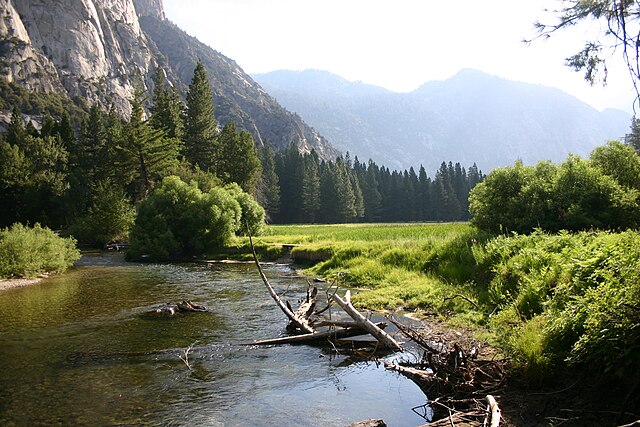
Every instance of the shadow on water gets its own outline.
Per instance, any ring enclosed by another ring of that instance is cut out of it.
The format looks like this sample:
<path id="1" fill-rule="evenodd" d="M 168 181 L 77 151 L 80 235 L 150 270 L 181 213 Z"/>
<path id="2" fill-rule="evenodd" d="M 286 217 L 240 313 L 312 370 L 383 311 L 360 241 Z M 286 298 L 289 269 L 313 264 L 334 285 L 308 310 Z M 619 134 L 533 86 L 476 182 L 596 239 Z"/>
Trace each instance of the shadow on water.
<path id="1" fill-rule="evenodd" d="M 120 254 L 91 254 L 83 257 L 76 267 L 66 274 L 27 288 L 11 289 L 0 294 L 0 424 L 35 425 L 52 424 L 75 425 L 136 424 L 235 426 L 342 426 L 365 418 L 383 418 L 392 426 L 414 426 L 425 422 L 410 409 L 424 403 L 425 397 L 413 383 L 374 364 L 338 356 L 320 348 L 307 346 L 260 347 L 243 345 L 260 339 L 273 338 L 284 333 L 285 318 L 266 293 L 254 266 L 242 264 L 218 265 L 142 265 L 125 263 Z M 284 266 L 268 266 L 266 271 L 278 293 L 287 290 L 287 298 L 293 302 L 304 294 L 306 283 Z M 144 315 L 162 304 L 190 300 L 206 305 L 210 311 L 164 318 Z M 189 346 L 188 366 L 182 359 Z"/>

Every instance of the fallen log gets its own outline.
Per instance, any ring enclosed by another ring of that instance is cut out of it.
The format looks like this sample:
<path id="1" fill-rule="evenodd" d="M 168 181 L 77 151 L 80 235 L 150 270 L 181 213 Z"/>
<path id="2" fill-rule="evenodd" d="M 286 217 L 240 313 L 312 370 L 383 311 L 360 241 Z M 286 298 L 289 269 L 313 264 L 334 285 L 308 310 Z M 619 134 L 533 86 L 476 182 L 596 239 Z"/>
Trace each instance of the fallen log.
<path id="1" fill-rule="evenodd" d="M 388 369 L 393 370 L 402 374 L 412 379 L 422 382 L 431 380 L 433 377 L 433 373 L 428 371 L 399 365 L 390 362 L 385 360 L 381 360 L 382 364 Z"/>
<path id="2" fill-rule="evenodd" d="M 247 345 L 268 345 L 291 344 L 297 344 L 321 341 L 327 339 L 337 339 L 350 337 L 367 334 L 368 332 L 360 327 L 352 327 L 335 330 L 331 330 L 320 332 L 316 332 L 309 334 L 298 335 L 258 341 Z M 386 327 L 386 323 L 380 322 L 377 327 L 383 328 Z"/>
<path id="3" fill-rule="evenodd" d="M 301 303 L 297 310 L 293 313 L 295 318 L 301 320 L 303 319 L 309 322 L 309 319 L 315 308 L 317 300 L 317 295 L 318 291 L 316 287 L 313 287 L 310 291 L 308 286 L 305 301 Z M 299 328 L 298 324 L 299 322 L 290 321 L 287 326 L 287 330 L 296 332 Z M 289 303 L 287 301 L 287 307 L 291 310 Z"/>
<path id="4" fill-rule="evenodd" d="M 250 244 L 254 260 L 262 280 L 271 296 L 278 306 L 289 319 L 292 325 L 301 331 L 310 334 L 314 332 L 314 328 L 309 323 L 307 319 L 297 316 L 282 300 L 278 295 L 270 284 L 259 263 L 252 240 L 251 235 L 249 235 Z"/>
<path id="5" fill-rule="evenodd" d="M 381 343 L 385 347 L 396 350 L 403 350 L 400 344 L 388 334 L 379 328 L 372 322 L 355 309 L 351 303 L 350 298 L 350 292 L 348 289 L 345 295 L 344 300 L 335 294 L 331 297 L 337 304 L 341 306 L 346 313 L 357 323 Z"/>
<path id="6" fill-rule="evenodd" d="M 501 416 L 501 411 L 495 399 L 492 395 L 486 395 L 487 405 L 487 416 L 484 424 L 493 427 L 499 427 Z"/>

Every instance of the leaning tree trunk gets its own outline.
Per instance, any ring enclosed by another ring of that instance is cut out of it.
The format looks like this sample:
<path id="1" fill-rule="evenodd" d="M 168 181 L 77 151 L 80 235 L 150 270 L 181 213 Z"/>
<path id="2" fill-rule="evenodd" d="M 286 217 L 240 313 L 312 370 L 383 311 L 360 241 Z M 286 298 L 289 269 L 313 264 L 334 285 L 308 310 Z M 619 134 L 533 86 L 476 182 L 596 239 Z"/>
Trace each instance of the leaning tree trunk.
<path id="1" fill-rule="evenodd" d="M 337 304 L 341 306 L 346 313 L 357 323 L 379 341 L 384 346 L 390 349 L 397 350 L 403 350 L 400 344 L 388 334 L 379 328 L 372 322 L 355 309 L 351 303 L 350 298 L 350 292 L 348 289 L 343 300 L 336 294 L 331 297 Z"/>
<path id="2" fill-rule="evenodd" d="M 269 293 L 278 306 L 289 319 L 291 324 L 296 328 L 306 333 L 310 334 L 314 332 L 314 328 L 309 323 L 307 319 L 293 312 L 282 300 L 278 295 L 270 284 L 262 269 L 257 257 L 251 236 L 249 234 L 249 239 L 254 260 L 260 275 Z"/>

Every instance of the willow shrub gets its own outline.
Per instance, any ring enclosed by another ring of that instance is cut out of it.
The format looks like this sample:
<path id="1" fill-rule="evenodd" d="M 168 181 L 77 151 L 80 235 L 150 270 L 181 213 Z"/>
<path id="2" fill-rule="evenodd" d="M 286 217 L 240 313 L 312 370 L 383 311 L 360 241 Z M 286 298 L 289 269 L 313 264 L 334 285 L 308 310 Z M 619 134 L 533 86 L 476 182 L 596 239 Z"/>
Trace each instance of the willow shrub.
<path id="1" fill-rule="evenodd" d="M 209 192 L 202 192 L 194 181 L 189 185 L 176 176 L 165 177 L 161 186 L 140 204 L 137 217 L 130 234 L 131 247 L 127 254 L 130 259 L 144 258 L 153 261 L 165 261 L 185 259 L 195 256 L 201 256 L 224 247 L 229 244 L 237 232 L 247 227 L 243 223 L 243 217 L 247 220 L 252 231 L 260 232 L 264 218 L 264 212 L 250 196 L 245 197 L 243 192 L 238 187 L 229 189 L 218 187 L 211 188 Z"/>
<path id="2" fill-rule="evenodd" d="M 14 224 L 13 226 L 0 230 L 0 278 L 21 277 L 30 278 L 45 273 L 62 273 L 80 257 L 74 238 L 61 238 L 53 231 L 36 223 L 34 227 L 29 227 L 19 224 Z"/>

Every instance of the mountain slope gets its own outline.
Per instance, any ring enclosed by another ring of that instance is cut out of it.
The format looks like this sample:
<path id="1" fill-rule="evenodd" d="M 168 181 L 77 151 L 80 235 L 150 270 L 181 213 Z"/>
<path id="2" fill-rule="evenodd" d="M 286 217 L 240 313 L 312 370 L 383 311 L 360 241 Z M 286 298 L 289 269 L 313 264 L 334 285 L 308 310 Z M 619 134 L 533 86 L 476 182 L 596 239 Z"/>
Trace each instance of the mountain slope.
<path id="1" fill-rule="evenodd" d="M 166 20 L 161 0 L 60 0 L 53 3 L 47 0 L 5 0 L 0 3 L 0 12 L 4 18 L 0 22 L 0 76 L 9 82 L 16 82 L 30 91 L 63 93 L 78 102 L 82 99 L 108 108 L 112 105 L 125 116 L 130 112 L 129 100 L 136 80 L 148 91 L 153 87 L 153 77 L 158 66 L 165 68 L 169 80 L 184 92 L 192 76 L 198 58 L 205 64 L 213 87 L 218 121 L 223 124 L 234 118 L 240 127 L 252 132 L 258 144 L 267 140 L 280 148 L 294 142 L 304 151 L 315 149 L 322 156 L 332 157 L 336 152 L 320 135 L 297 116 L 284 109 L 232 61 L 188 35 Z"/>
<path id="2" fill-rule="evenodd" d="M 528 164 L 547 159 L 559 161 L 571 153 L 586 155 L 594 147 L 608 140 L 621 138 L 628 130 L 630 115 L 618 110 L 598 111 L 560 90 L 501 79 L 473 70 L 464 70 L 446 81 L 430 82 L 410 93 L 394 93 L 359 83 L 351 83 L 330 73 L 315 71 L 294 72 L 278 71 L 253 77 L 287 108 L 298 113 L 331 141 L 337 148 L 348 151 L 364 160 L 370 158 L 389 167 L 406 168 L 422 164 L 429 170 L 435 170 L 441 162 L 450 160 L 467 165 L 475 162 L 484 170 L 511 164 L 519 158 Z"/>

